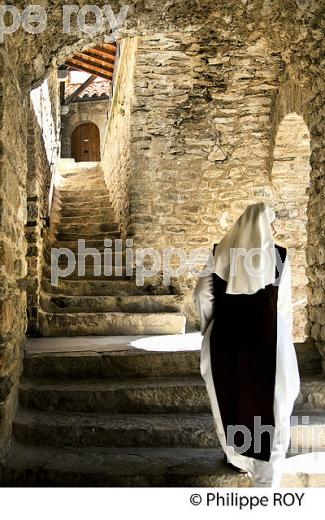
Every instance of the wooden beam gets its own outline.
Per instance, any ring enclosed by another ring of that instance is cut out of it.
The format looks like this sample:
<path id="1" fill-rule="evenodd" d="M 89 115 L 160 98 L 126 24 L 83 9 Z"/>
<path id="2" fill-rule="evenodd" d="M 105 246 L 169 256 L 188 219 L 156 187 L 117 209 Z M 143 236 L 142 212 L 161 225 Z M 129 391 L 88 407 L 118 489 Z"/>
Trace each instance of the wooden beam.
<path id="1" fill-rule="evenodd" d="M 96 76 L 102 77 L 105 79 L 111 80 L 113 75 L 111 73 L 107 73 L 102 70 L 103 69 L 99 69 L 96 67 L 90 67 L 83 64 L 73 59 L 70 59 L 65 63 L 69 66 Z"/>
<path id="2" fill-rule="evenodd" d="M 87 59 L 81 56 L 74 55 L 71 59 L 72 61 L 77 62 L 82 65 L 85 66 L 93 68 L 94 70 L 98 70 L 98 72 L 103 72 L 106 74 L 112 74 L 114 69 L 111 65 L 109 67 L 105 65 L 101 64 L 100 65 L 94 62 L 90 59 Z"/>
<path id="3" fill-rule="evenodd" d="M 115 61 L 116 57 L 116 52 L 112 53 L 111 51 L 106 51 L 105 49 L 101 49 L 97 47 L 93 47 L 95 48 L 87 49 L 86 52 L 90 52 L 97 55 L 107 59 L 110 59 Z"/>
<path id="4" fill-rule="evenodd" d="M 81 54 L 86 54 L 91 53 L 102 56 L 102 57 L 110 59 L 114 61 L 116 56 L 117 51 L 117 47 L 109 44 L 107 48 L 102 45 L 98 45 L 90 48 L 83 49 L 80 53 Z"/>
<path id="5" fill-rule="evenodd" d="M 111 51 L 116 53 L 117 48 L 117 44 L 107 44 L 103 43 L 105 44 L 100 44 L 94 47 L 96 49 L 102 50 L 103 49 L 107 51 Z"/>
<path id="6" fill-rule="evenodd" d="M 116 55 L 116 51 L 114 52 L 107 50 L 98 46 L 92 48 L 86 49 L 83 51 L 81 52 L 91 52 L 99 55 L 105 57 L 109 57 L 115 60 Z"/>
<path id="7" fill-rule="evenodd" d="M 94 65 L 109 71 L 114 71 L 114 65 L 111 64 L 104 60 L 97 57 L 97 58 L 87 56 L 83 54 L 75 54 L 72 59 L 75 59 L 85 63 L 85 64 L 90 65 Z"/>
<path id="8" fill-rule="evenodd" d="M 63 104 L 66 105 L 68 105 L 84 91 L 96 78 L 97 77 L 96 75 L 92 75 L 81 85 L 65 100 Z"/>
<path id="9" fill-rule="evenodd" d="M 101 61 L 107 64 L 112 66 L 114 69 L 115 60 L 115 56 L 110 55 L 108 54 L 100 53 L 99 51 L 95 51 L 92 49 L 83 52 L 78 54 L 77 56 L 79 55 L 83 55 L 87 57 L 89 57 L 96 61 Z"/>

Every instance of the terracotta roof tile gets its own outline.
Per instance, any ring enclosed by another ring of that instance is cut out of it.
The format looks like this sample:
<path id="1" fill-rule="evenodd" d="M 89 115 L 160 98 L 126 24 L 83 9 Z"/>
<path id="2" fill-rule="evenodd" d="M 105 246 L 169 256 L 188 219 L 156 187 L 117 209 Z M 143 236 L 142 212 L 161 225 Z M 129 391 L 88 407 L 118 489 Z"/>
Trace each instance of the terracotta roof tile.
<path id="1" fill-rule="evenodd" d="M 106 98 L 110 96 L 110 89 L 111 81 L 103 79 L 99 81 L 98 80 L 94 81 L 89 85 L 87 87 L 74 101 L 82 99 L 84 100 L 89 98 L 90 99 Z M 80 84 L 72 83 L 67 83 L 65 91 L 65 98 L 69 97 L 73 92 L 79 88 Z"/>

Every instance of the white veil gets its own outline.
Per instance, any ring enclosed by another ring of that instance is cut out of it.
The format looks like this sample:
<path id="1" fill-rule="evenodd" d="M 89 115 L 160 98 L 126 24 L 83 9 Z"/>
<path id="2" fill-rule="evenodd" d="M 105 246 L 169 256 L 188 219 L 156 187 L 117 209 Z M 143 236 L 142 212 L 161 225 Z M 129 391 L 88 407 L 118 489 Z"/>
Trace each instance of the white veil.
<path id="1" fill-rule="evenodd" d="M 263 202 L 248 206 L 245 211 L 226 234 L 217 246 L 214 255 L 214 266 L 213 271 L 221 278 L 227 281 L 226 293 L 231 294 L 252 294 L 264 287 L 275 282 L 275 249 L 272 232 L 270 224 L 275 219 L 275 211 Z"/>

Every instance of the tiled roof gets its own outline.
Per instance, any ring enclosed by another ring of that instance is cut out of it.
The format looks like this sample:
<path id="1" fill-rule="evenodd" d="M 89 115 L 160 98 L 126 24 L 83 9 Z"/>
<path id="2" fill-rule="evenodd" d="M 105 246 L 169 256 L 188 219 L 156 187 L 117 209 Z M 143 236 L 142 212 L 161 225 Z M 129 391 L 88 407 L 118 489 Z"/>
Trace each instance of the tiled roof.
<path id="1" fill-rule="evenodd" d="M 94 81 L 86 87 L 86 89 L 81 92 L 74 100 L 75 101 L 79 100 L 96 99 L 102 98 L 105 99 L 110 96 L 110 88 L 111 82 L 108 80 L 101 79 L 103 80 L 98 80 Z M 68 97 L 75 91 L 80 87 L 80 84 L 72 83 L 66 83 L 65 96 Z"/>

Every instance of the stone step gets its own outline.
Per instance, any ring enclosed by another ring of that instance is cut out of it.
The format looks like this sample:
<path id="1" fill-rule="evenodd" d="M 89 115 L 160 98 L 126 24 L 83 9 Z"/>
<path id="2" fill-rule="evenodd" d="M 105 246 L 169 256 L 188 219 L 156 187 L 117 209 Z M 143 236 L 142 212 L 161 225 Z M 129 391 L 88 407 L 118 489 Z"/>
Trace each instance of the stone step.
<path id="1" fill-rule="evenodd" d="M 99 190 L 99 193 L 95 195 L 87 192 L 89 191 L 87 190 L 83 192 L 80 190 L 74 194 L 64 196 L 60 194 L 57 198 L 57 202 L 62 210 L 66 205 L 76 205 L 81 206 L 87 203 L 91 202 L 93 207 L 97 207 L 97 202 L 100 206 L 104 202 L 107 208 L 112 209 L 112 205 L 110 196 L 106 190 L 106 194 L 101 193 L 102 190 Z M 97 192 L 97 190 L 92 190 L 93 193 Z"/>
<path id="2" fill-rule="evenodd" d="M 77 205 L 92 204 L 93 206 L 97 206 L 97 204 L 111 206 L 110 196 L 108 192 L 104 194 L 100 194 L 96 195 L 96 190 L 93 195 L 89 194 L 86 192 L 68 196 L 61 196 L 60 199 L 61 203 L 61 207 L 62 207 L 68 204 L 73 205 Z"/>
<path id="3" fill-rule="evenodd" d="M 47 486 L 88 487 L 99 486 L 103 487 L 158 486 L 201 486 L 240 487 L 250 485 L 249 477 L 236 473 L 224 464 L 221 449 L 155 448 L 83 448 L 79 449 L 30 447 L 21 446 L 16 444 L 12 449 L 2 470 L 1 481 L 1 486 Z"/>
<path id="4" fill-rule="evenodd" d="M 60 200 L 67 197 L 83 196 L 85 194 L 89 192 L 89 196 L 90 198 L 107 195 L 111 196 L 110 190 L 108 190 L 103 178 L 101 175 L 94 176 L 87 180 L 75 179 L 74 181 L 66 182 L 62 183 L 55 191 L 55 196 Z"/>
<path id="5" fill-rule="evenodd" d="M 105 197 L 109 195 L 109 192 L 106 186 L 104 181 L 101 182 L 99 178 L 94 180 L 93 185 L 89 185 L 89 182 L 87 178 L 86 187 L 84 184 L 83 188 L 75 187 L 76 188 L 61 187 L 57 190 L 57 194 L 62 201 L 72 197 L 78 199 L 80 198 L 84 200 L 89 197 L 93 200 L 97 198 Z"/>
<path id="6" fill-rule="evenodd" d="M 79 207 L 78 205 L 72 207 L 71 205 L 67 205 L 62 207 L 60 211 L 61 221 L 66 221 L 75 219 L 79 219 L 85 221 L 84 219 L 95 219 L 104 218 L 108 217 L 110 219 L 114 217 L 114 211 L 112 207 L 103 206 L 95 207 L 90 206 L 92 205 Z"/>
<path id="7" fill-rule="evenodd" d="M 84 281 L 108 281 L 112 280 L 116 281 L 121 280 L 133 280 L 134 274 L 130 274 L 126 274 L 126 266 L 125 268 L 122 261 L 122 267 L 115 268 L 114 261 L 115 259 L 112 255 L 112 263 L 106 262 L 103 266 L 100 261 L 96 262 L 96 269 L 94 266 L 94 260 L 91 262 L 87 262 L 85 258 L 84 264 L 80 259 L 80 267 L 78 267 L 78 259 L 75 259 L 76 261 L 75 267 L 71 265 L 71 269 L 74 267 L 73 271 L 72 271 L 64 277 L 65 280 Z M 55 270 L 57 266 L 62 270 L 65 270 L 68 266 L 66 254 L 62 254 L 59 259 L 58 265 L 54 259 L 51 264 L 45 264 L 43 268 L 43 277 L 49 281 L 51 280 L 52 265 Z M 84 265 L 84 275 L 82 269 Z M 132 272 L 134 273 L 134 267 Z"/>
<path id="8" fill-rule="evenodd" d="M 41 307 L 44 311 L 53 313 L 66 312 L 72 313 L 79 312 L 132 312 L 143 313 L 170 312 L 181 311 L 183 298 L 175 295 L 160 295 L 156 296 L 152 295 L 128 296 L 70 296 L 50 296 L 42 293 L 41 298 Z"/>
<path id="9" fill-rule="evenodd" d="M 24 376 L 28 378 L 73 379 L 95 378 L 99 379 L 112 378 L 127 378 L 131 373 L 133 378 L 160 377 L 177 377 L 200 376 L 200 352 L 201 338 L 200 333 L 190 335 L 164 338 L 163 345 L 167 351 L 159 351 L 160 344 L 156 347 L 155 338 L 145 338 L 145 344 L 141 341 L 141 337 L 126 338 L 124 343 L 125 349 L 121 351 L 103 352 L 91 351 L 96 348 L 89 339 L 89 351 L 85 353 L 85 342 L 83 338 L 79 339 L 80 346 L 78 350 L 78 337 L 74 340 L 76 352 L 28 354 L 24 360 Z M 304 344 L 295 344 L 301 377 L 312 377 L 317 379 L 321 377 L 321 362 L 319 353 L 312 345 Z M 167 350 L 178 344 L 182 338 L 182 350 L 174 351 Z M 197 346 L 197 350 L 190 350 L 190 340 L 186 337 L 191 335 L 191 341 Z M 127 350 L 130 341 L 133 346 L 133 350 Z M 152 350 L 140 350 L 145 345 Z M 30 339 L 29 342 L 38 341 L 44 342 L 49 340 L 34 340 Z M 119 348 L 123 348 L 123 342 L 119 341 Z M 187 351 L 184 343 L 189 345 Z M 139 343 L 139 350 L 135 349 Z"/>
<path id="10" fill-rule="evenodd" d="M 114 223 L 116 224 L 113 210 L 106 211 L 99 210 L 99 214 L 95 214 L 89 213 L 86 220 L 84 214 L 69 216 L 61 216 L 60 221 L 58 225 L 71 225 L 80 226 L 78 225 L 84 226 L 86 221 L 88 226 L 95 226 L 108 223 Z"/>
<path id="11" fill-rule="evenodd" d="M 104 231 L 92 232 L 89 228 L 84 232 L 76 232 L 74 233 L 70 231 L 64 232 L 58 227 L 55 234 L 55 238 L 57 243 L 64 242 L 68 242 L 74 244 L 74 247 L 78 247 L 78 240 L 85 240 L 86 242 L 85 247 L 90 247 L 87 242 L 96 242 L 104 247 L 104 240 L 107 239 L 115 240 L 120 238 L 120 231 L 117 229 L 109 231 Z"/>
<path id="12" fill-rule="evenodd" d="M 97 250 L 101 256 L 101 265 L 108 264 L 110 259 L 108 254 L 111 250 L 112 255 L 113 267 L 117 261 L 124 265 L 126 256 L 124 247 L 121 251 L 115 249 L 117 244 L 114 239 L 111 247 L 102 248 L 103 250 Z M 44 254 L 47 265 L 50 265 L 51 259 L 51 248 L 57 248 L 58 244 L 54 242 L 52 244 L 48 244 L 48 248 L 44 250 Z M 90 254 L 85 257 L 85 265 L 93 266 L 94 262 L 94 257 Z M 59 265 L 67 265 L 67 259 L 66 255 L 62 254 L 59 258 Z M 77 263 L 79 260 L 79 255 L 78 251 L 74 251 L 74 255 Z M 85 247 L 88 248 L 88 240 L 85 244 Z M 107 253 L 104 255 L 104 248 Z"/>
<path id="13" fill-rule="evenodd" d="M 154 350 L 154 345 L 151 351 L 141 350 L 143 336 L 129 338 L 125 338 L 124 350 L 107 352 L 93 352 L 94 347 L 89 339 L 89 350 L 84 353 L 85 347 L 84 338 L 79 338 L 80 347 L 78 347 L 78 338 L 74 338 L 76 352 L 52 353 L 39 353 L 27 354 L 24 360 L 24 377 L 31 379 L 39 378 L 46 379 L 83 379 L 92 378 L 97 379 L 116 378 L 128 378 L 131 373 L 133 378 L 158 377 L 175 377 L 198 376 L 200 372 L 200 351 L 192 351 L 173 352 Z M 136 346 L 138 341 L 140 350 L 127 350 L 129 341 Z M 55 341 L 52 337 L 50 340 L 46 339 L 28 340 L 29 343 L 51 341 L 51 345 Z M 165 338 L 165 347 L 173 343 L 177 338 Z M 119 340 L 118 347 L 123 350 L 123 344 Z M 59 338 L 61 344 L 63 338 Z"/>
<path id="14" fill-rule="evenodd" d="M 86 199 L 84 198 L 88 197 L 92 199 L 101 197 L 105 197 L 110 195 L 110 190 L 107 189 L 104 179 L 99 176 L 97 179 L 95 178 L 91 181 L 86 180 L 82 186 L 73 185 L 75 186 L 71 187 L 65 184 L 60 186 L 57 193 L 60 198 L 67 198 L 72 197 L 81 198 Z"/>
<path id="15" fill-rule="evenodd" d="M 73 172 L 79 172 L 85 175 L 85 172 L 96 169 L 101 168 L 101 163 L 98 161 L 83 161 L 77 162 L 72 158 L 60 158 L 58 163 L 58 167 L 60 175 L 62 175 L 65 173 L 69 175 Z"/>
<path id="16" fill-rule="evenodd" d="M 48 446 L 57 447 L 72 446 L 77 448 L 88 447 L 103 447 L 168 446 L 208 447 L 215 448 L 218 444 L 218 439 L 214 429 L 212 415 L 208 414 L 194 415 L 170 414 L 166 415 L 162 414 L 131 415 L 123 414 L 79 414 L 43 412 L 28 410 L 20 410 L 14 421 L 14 437 L 21 444 L 33 446 Z"/>
<path id="17" fill-rule="evenodd" d="M 96 182 L 103 183 L 103 181 L 106 187 L 102 170 L 100 169 L 93 169 L 87 171 L 87 175 L 85 172 L 74 171 L 60 176 L 57 186 L 58 191 L 63 190 L 69 190 L 84 189 L 86 184 L 87 188 L 88 187 L 94 186 Z"/>
<path id="18" fill-rule="evenodd" d="M 78 178 L 84 182 L 93 176 L 103 176 L 103 171 L 101 167 L 100 163 L 93 163 L 88 167 L 79 167 L 80 163 L 76 163 L 75 165 L 70 165 L 66 168 L 61 170 L 61 167 L 59 170 L 59 176 L 63 182 L 68 182 L 69 180 L 76 181 Z"/>
<path id="19" fill-rule="evenodd" d="M 66 200 L 61 206 L 60 211 L 61 215 L 65 215 L 70 216 L 75 212 L 81 214 L 84 212 L 89 212 L 90 214 L 94 214 L 94 211 L 101 211 L 105 210 L 112 211 L 113 209 L 111 204 L 108 198 L 103 197 L 100 199 L 96 200 L 96 203 L 92 200 L 86 198 L 84 201 L 79 200 L 79 201 L 70 202 Z"/>
<path id="20" fill-rule="evenodd" d="M 72 183 L 74 187 L 77 182 L 83 183 L 83 185 L 90 180 L 94 178 L 98 178 L 103 179 L 103 171 L 100 166 L 84 169 L 73 168 L 65 171 L 59 171 L 59 175 L 60 181 L 59 186 L 64 185 Z"/>
<path id="21" fill-rule="evenodd" d="M 64 280 L 83 281 L 124 281 L 129 280 L 133 284 L 136 279 L 136 271 L 133 265 L 127 267 L 126 269 L 124 258 L 117 255 L 112 256 L 112 260 L 110 263 L 107 257 L 105 265 L 98 261 L 94 267 L 94 260 L 92 256 L 92 262 L 87 262 L 85 257 L 84 263 L 80 258 L 80 266 L 78 263 L 79 258 L 75 258 L 76 262 L 74 269 L 69 275 L 64 276 Z M 45 263 L 43 270 L 43 277 L 49 281 L 51 278 L 51 265 Z M 62 270 L 66 269 L 68 265 L 67 256 L 63 253 L 58 264 L 60 269 Z M 57 265 L 53 260 L 53 267 Z"/>
<path id="22" fill-rule="evenodd" d="M 118 225 L 114 222 L 97 226 L 92 227 L 88 226 L 83 226 L 79 231 L 77 227 L 71 230 L 71 226 L 63 226 L 60 224 L 56 227 L 55 232 L 55 237 L 58 242 L 65 241 L 70 241 L 77 242 L 77 240 L 83 239 L 87 241 L 102 240 L 106 238 L 111 238 L 113 241 L 120 237 L 120 233 Z"/>
<path id="23" fill-rule="evenodd" d="M 77 187 L 76 189 L 66 190 L 59 189 L 56 193 L 56 198 L 59 203 L 63 206 L 67 203 L 82 202 L 89 201 L 93 201 L 95 206 L 97 200 L 101 201 L 106 200 L 111 201 L 110 194 L 104 185 L 102 186 L 100 182 L 96 181 L 93 186 L 81 187 Z"/>
<path id="24" fill-rule="evenodd" d="M 80 414 L 45 412 L 30 410 L 20 410 L 15 419 L 13 429 L 15 439 L 21 444 L 33 446 L 70 447 L 80 448 L 95 447 L 134 447 L 138 446 L 155 447 L 170 447 L 214 448 L 220 445 L 211 413 L 203 414 L 147 414 L 141 415 L 131 414 Z M 304 412 L 292 417 L 290 454 L 308 450 L 316 451 L 325 449 L 325 413 L 315 415 Z"/>
<path id="25" fill-rule="evenodd" d="M 92 192 L 94 195 L 97 187 L 101 194 L 105 194 L 110 193 L 106 185 L 103 175 L 100 171 L 94 171 L 85 178 L 76 174 L 70 177 L 62 177 L 57 185 L 56 184 L 55 193 L 56 196 L 72 196 L 82 194 L 88 192 Z"/>
<path id="26" fill-rule="evenodd" d="M 108 270 L 111 265 L 112 270 L 112 274 L 116 275 L 116 267 L 119 275 L 121 268 L 123 273 L 126 269 L 126 256 L 125 252 L 114 251 L 114 246 L 111 250 L 111 258 L 107 252 L 99 251 L 100 257 L 96 255 L 96 265 L 101 266 L 100 273 L 110 275 Z M 65 269 L 68 265 L 68 257 L 66 253 L 62 252 L 59 256 L 57 260 L 51 258 L 51 250 L 44 250 L 44 258 L 45 262 L 43 268 L 43 278 L 50 278 L 51 268 L 52 264 L 54 266 L 58 265 L 61 269 Z M 93 255 L 80 255 L 75 250 L 72 255 L 76 262 L 74 271 L 78 272 L 78 265 L 85 266 L 85 273 L 87 277 L 94 275 L 94 266 L 95 260 Z M 133 264 L 132 265 L 134 274 L 135 273 Z M 107 247 L 105 251 L 108 251 Z"/>
<path id="27" fill-rule="evenodd" d="M 111 335 L 163 334 L 183 334 L 185 331 L 186 318 L 180 313 L 175 312 L 163 313 L 138 313 L 116 312 L 101 313 L 97 312 L 85 313 L 62 313 L 56 314 L 39 311 L 39 317 L 40 331 L 42 335 L 46 337 L 61 336 L 79 336 L 100 335 L 104 336 Z"/>
<path id="28" fill-rule="evenodd" d="M 62 239 L 61 240 L 62 236 L 57 236 L 55 241 L 53 243 L 49 243 L 47 246 L 48 249 L 55 248 L 65 248 L 69 249 L 74 252 L 78 252 L 78 239 L 85 238 L 85 248 L 94 248 L 101 252 L 105 249 L 104 243 L 104 239 L 109 239 L 113 240 L 113 248 L 114 246 L 114 240 L 119 239 L 120 237 L 119 233 L 105 233 L 99 238 L 76 236 L 76 239 L 71 240 L 67 240 L 66 238 Z"/>
<path id="29" fill-rule="evenodd" d="M 119 232 L 119 225 L 113 221 L 108 221 L 99 223 L 97 222 L 90 223 L 84 220 L 82 224 L 73 222 L 66 223 L 61 221 L 56 228 L 56 233 L 63 234 L 72 234 L 71 239 L 74 239 L 75 235 L 78 239 L 78 236 L 83 235 L 87 235 L 91 237 L 100 233 L 104 233 Z"/>
<path id="30" fill-rule="evenodd" d="M 45 293 L 58 295 L 75 296 L 119 296 L 150 295 L 173 294 L 173 287 L 162 286 L 157 277 L 148 278 L 143 286 L 139 286 L 134 278 L 126 280 L 122 278 L 114 280 L 106 276 L 105 280 L 71 280 L 64 278 L 60 278 L 58 285 L 52 285 L 49 280 L 42 278 L 42 288 Z"/>
<path id="31" fill-rule="evenodd" d="M 72 169 L 69 171 L 59 172 L 60 181 L 59 186 L 65 186 L 69 184 L 72 184 L 73 189 L 76 184 L 80 184 L 84 186 L 86 181 L 87 183 L 93 179 L 104 179 L 103 171 L 100 167 L 85 169 L 87 170 L 76 169 Z"/>
<path id="32" fill-rule="evenodd" d="M 169 377 L 96 380 L 81 380 L 67 381 L 32 379 L 24 379 L 20 385 L 19 396 L 21 407 L 45 411 L 90 412 L 129 413 L 133 414 L 154 413 L 165 413 L 198 414 L 210 412 L 210 405 L 206 389 L 205 383 L 201 377 Z M 295 405 L 295 413 L 300 411 L 309 412 L 325 412 L 325 380 L 323 376 L 316 378 L 306 378 L 301 381 L 301 391 Z"/>
<path id="33" fill-rule="evenodd" d="M 19 392 L 19 398 L 21 407 L 35 410 L 69 412 L 99 412 L 139 414 L 146 413 L 210 413 L 210 406 L 204 382 L 200 377 L 188 378 L 158 378 L 152 379 L 137 379 L 64 381 L 48 380 L 21 380 Z"/>
<path id="34" fill-rule="evenodd" d="M 97 186 L 103 187 L 107 190 L 104 178 L 103 172 L 100 170 L 93 170 L 88 172 L 86 178 L 83 173 L 74 172 L 67 175 L 61 176 L 60 181 L 57 186 L 57 191 L 72 191 L 88 189 L 96 189 Z"/>
<path id="35" fill-rule="evenodd" d="M 64 278 L 67 280 L 86 280 L 90 281 L 92 280 L 96 281 L 101 280 L 123 280 L 132 279 L 132 275 L 126 275 L 126 267 L 122 267 L 116 272 L 113 261 L 113 256 L 112 259 L 112 267 L 108 262 L 103 267 L 100 263 L 96 264 L 96 268 L 100 269 L 100 274 L 96 275 L 94 264 L 93 260 L 92 265 L 85 262 L 85 275 L 78 274 L 78 265 L 76 262 L 76 267 L 69 275 Z M 43 269 L 43 277 L 50 280 L 51 276 L 51 265 L 45 265 Z M 62 269 L 67 268 L 67 263 L 60 262 L 58 266 Z M 111 275 L 109 269 L 113 270 Z"/>
<path id="36" fill-rule="evenodd" d="M 237 473 L 223 463 L 223 452 L 217 448 L 175 448 L 171 447 L 155 448 L 74 448 L 28 447 L 15 444 L 12 448 L 1 471 L 1 485 L 13 487 L 21 486 L 34 487 L 50 486 L 71 487 L 232 487 L 252 487 L 251 479 L 246 475 Z M 325 475 L 319 463 L 319 473 L 304 472 L 303 468 L 298 472 L 284 473 L 281 483 L 281 487 L 325 487 Z M 290 472 L 290 458 L 287 467 Z"/>

